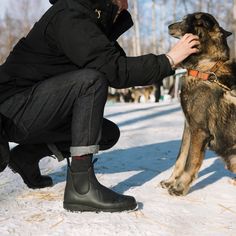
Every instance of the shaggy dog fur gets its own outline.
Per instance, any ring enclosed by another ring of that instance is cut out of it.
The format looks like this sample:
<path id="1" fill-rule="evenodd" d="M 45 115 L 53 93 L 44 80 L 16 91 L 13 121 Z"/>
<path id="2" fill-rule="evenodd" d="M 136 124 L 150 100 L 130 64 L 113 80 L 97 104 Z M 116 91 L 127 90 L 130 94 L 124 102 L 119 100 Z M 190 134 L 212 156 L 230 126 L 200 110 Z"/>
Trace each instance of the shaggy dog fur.
<path id="1" fill-rule="evenodd" d="M 186 16 L 181 22 L 177 22 L 169 26 L 169 32 L 173 37 L 180 38 L 186 33 L 191 33 L 199 36 L 200 40 L 199 53 L 193 54 L 181 63 L 181 67 L 190 70 L 194 70 L 201 74 L 208 74 L 207 81 L 200 77 L 191 75 L 190 72 L 184 77 L 180 96 L 181 100 L 181 104 L 186 120 L 180 149 L 173 172 L 170 178 L 161 182 L 161 186 L 168 189 L 168 192 L 172 195 L 184 195 L 188 192 L 190 185 L 197 175 L 203 161 L 206 148 L 208 147 L 222 157 L 225 162 L 228 169 L 236 174 L 236 90 L 234 90 L 236 83 L 236 67 L 235 63 L 229 61 L 229 49 L 226 39 L 231 33 L 223 29 L 212 15 L 206 13 L 198 12 Z"/>

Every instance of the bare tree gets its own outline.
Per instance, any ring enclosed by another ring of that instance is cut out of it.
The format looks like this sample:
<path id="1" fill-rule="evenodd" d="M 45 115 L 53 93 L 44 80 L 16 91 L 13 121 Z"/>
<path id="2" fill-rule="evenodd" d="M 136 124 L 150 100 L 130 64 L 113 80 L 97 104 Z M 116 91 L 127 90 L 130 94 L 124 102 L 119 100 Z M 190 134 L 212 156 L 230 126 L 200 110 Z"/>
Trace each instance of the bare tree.
<path id="1" fill-rule="evenodd" d="M 156 6 L 156 0 L 152 0 L 152 52 L 156 54 L 157 54 L 157 21 Z"/>
<path id="2" fill-rule="evenodd" d="M 236 0 L 234 0 L 233 3 L 233 25 L 234 39 L 233 46 L 234 50 L 233 57 L 236 58 L 236 34 L 235 36 L 236 28 Z"/>
<path id="3" fill-rule="evenodd" d="M 236 0 L 220 0 L 216 1 L 210 0 L 205 1 L 201 0 L 197 1 L 191 0 L 129 0 L 130 10 L 134 23 L 134 27 L 118 40 L 129 56 L 133 56 L 151 52 L 156 54 L 159 53 L 164 53 L 168 51 L 173 43 L 175 42 L 173 38 L 168 35 L 168 25 L 172 22 L 177 20 L 189 13 L 196 11 L 202 11 L 212 13 L 223 27 L 232 32 L 236 32 Z M 27 34 L 34 23 L 39 18 L 43 11 L 43 3 L 48 0 L 9 0 L 9 4 L 12 8 L 7 11 L 3 19 L 0 19 L 0 63 L 4 62 L 6 57 L 12 49 L 12 48 L 19 39 Z M 233 37 L 228 38 L 233 58 L 236 58 L 236 35 Z"/>
<path id="4" fill-rule="evenodd" d="M 0 63 L 2 64 L 18 40 L 23 37 L 28 33 L 32 26 L 42 13 L 42 9 L 41 7 L 42 1 L 40 0 L 35 1 L 21 0 L 16 1 L 14 0 L 9 0 L 9 6 L 11 6 L 10 10 L 7 10 L 4 17 L 0 22 Z"/>
<path id="5" fill-rule="evenodd" d="M 139 14 L 138 1 L 139 0 L 133 0 L 132 5 L 133 14 L 134 28 L 134 33 L 132 37 L 133 47 L 133 55 L 140 55 L 141 53 L 141 46 L 140 29 Z"/>

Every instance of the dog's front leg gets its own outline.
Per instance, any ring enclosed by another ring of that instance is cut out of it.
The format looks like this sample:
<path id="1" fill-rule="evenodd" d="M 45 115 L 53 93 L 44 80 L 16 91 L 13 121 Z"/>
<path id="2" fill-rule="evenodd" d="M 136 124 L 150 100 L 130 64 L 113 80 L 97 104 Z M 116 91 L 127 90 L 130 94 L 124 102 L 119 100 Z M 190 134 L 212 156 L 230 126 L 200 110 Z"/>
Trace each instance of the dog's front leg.
<path id="1" fill-rule="evenodd" d="M 232 172 L 236 174 L 236 155 L 234 154 L 232 155 L 231 155 L 228 157 L 227 157 L 226 161 L 227 165 L 227 169 Z"/>
<path id="2" fill-rule="evenodd" d="M 189 127 L 187 123 L 187 121 L 185 121 L 184 130 L 182 138 L 182 141 L 180 149 L 175 165 L 174 169 L 169 179 L 161 181 L 161 183 L 160 183 L 163 188 L 169 188 L 175 185 L 176 180 L 180 177 L 184 170 L 189 150 L 190 142 L 190 132 Z"/>
<path id="3" fill-rule="evenodd" d="M 170 188 L 168 190 L 171 195 L 186 195 L 192 182 L 197 176 L 197 174 L 201 166 L 204 157 L 205 151 L 206 146 L 209 140 L 209 137 L 206 132 L 201 129 L 196 129 L 192 131 L 191 132 L 190 148 L 184 171 L 180 177 L 176 180 L 175 185 Z"/>

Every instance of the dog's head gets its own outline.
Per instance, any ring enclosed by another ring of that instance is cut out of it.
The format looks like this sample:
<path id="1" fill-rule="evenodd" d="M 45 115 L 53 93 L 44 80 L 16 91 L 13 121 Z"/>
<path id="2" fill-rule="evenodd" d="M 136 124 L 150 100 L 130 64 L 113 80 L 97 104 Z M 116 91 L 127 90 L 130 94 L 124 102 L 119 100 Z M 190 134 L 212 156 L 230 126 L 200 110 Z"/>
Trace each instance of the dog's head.
<path id="1" fill-rule="evenodd" d="M 227 31 L 222 28 L 213 16 L 207 13 L 197 12 L 198 13 L 189 14 L 184 17 L 182 21 L 174 23 L 169 26 L 169 34 L 174 37 L 180 38 L 187 33 L 191 33 L 199 36 L 200 42 L 199 49 L 199 53 L 193 54 L 182 63 L 185 64 L 196 64 L 199 60 L 207 58 L 211 60 L 221 60 L 225 61 L 229 59 L 229 48 L 226 40 L 232 33 Z"/>

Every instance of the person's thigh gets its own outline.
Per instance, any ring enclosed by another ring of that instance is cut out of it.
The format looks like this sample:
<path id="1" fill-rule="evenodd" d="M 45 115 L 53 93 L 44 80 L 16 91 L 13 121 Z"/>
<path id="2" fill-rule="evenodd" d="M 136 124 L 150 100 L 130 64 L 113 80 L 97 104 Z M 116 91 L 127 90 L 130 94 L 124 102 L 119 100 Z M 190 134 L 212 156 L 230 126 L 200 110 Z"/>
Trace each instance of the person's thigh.
<path id="1" fill-rule="evenodd" d="M 6 125 L 6 132 L 9 138 L 9 141 L 20 142 L 41 142 L 49 142 L 51 141 L 58 142 L 70 139 L 71 133 L 71 125 L 73 106 L 75 99 L 79 96 L 83 96 L 86 92 L 89 86 L 93 84 L 92 76 L 90 76 L 92 70 L 84 69 L 63 74 L 41 82 L 37 84 L 30 89 L 21 94 L 17 94 L 0 105 L 0 112 L 7 118 L 5 123 Z"/>
<path id="2" fill-rule="evenodd" d="M 60 161 L 64 159 L 66 157 L 70 157 L 71 135 L 71 127 L 69 119 L 67 123 L 66 121 L 62 126 L 57 129 L 53 130 L 42 130 L 42 132 L 37 134 L 32 134 L 28 135 L 25 139 L 20 142 L 20 144 L 39 144 L 43 143 L 47 144 L 49 148 L 52 152 L 58 159 Z M 110 120 L 103 118 L 102 127 L 102 133 L 101 138 L 99 144 L 99 150 L 105 150 L 109 149 L 114 146 L 117 142 L 120 136 L 120 132 L 118 126 Z"/>

